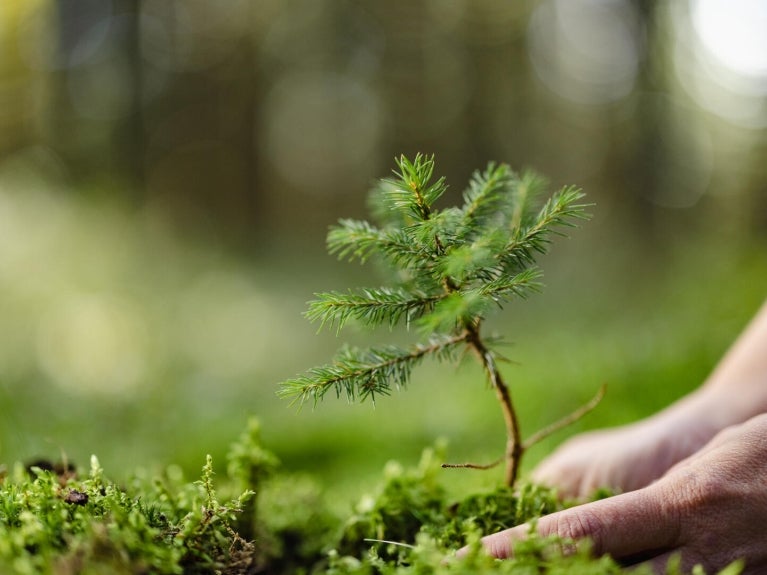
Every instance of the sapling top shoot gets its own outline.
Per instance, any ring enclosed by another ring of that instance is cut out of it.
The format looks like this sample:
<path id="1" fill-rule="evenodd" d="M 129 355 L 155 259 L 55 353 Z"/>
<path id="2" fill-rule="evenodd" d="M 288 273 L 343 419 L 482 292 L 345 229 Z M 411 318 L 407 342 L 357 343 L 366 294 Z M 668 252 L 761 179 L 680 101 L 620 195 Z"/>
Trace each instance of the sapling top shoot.
<path id="1" fill-rule="evenodd" d="M 393 177 L 382 180 L 372 193 L 378 223 L 344 219 L 330 229 L 327 239 L 328 251 L 342 259 L 365 261 L 374 255 L 383 259 L 392 270 L 390 286 L 318 293 L 305 315 L 322 326 L 340 330 L 350 319 L 370 326 L 403 324 L 423 334 L 423 341 L 409 347 L 386 346 L 363 349 L 343 347 L 331 363 L 281 383 L 279 394 L 300 403 L 319 401 L 330 390 L 353 401 L 389 394 L 392 388 L 406 387 L 413 370 L 426 356 L 440 360 L 457 360 L 468 350 L 475 356 L 498 400 L 506 428 L 506 452 L 496 463 L 505 462 L 505 484 L 514 485 L 521 457 L 532 444 L 585 414 L 597 404 L 603 392 L 572 414 L 523 440 L 509 387 L 499 369 L 498 337 L 489 337 L 482 333 L 483 321 L 506 302 L 540 290 L 541 271 L 536 264 L 536 257 L 547 252 L 553 237 L 588 217 L 581 190 L 568 185 L 545 200 L 546 180 L 531 172 L 517 174 L 504 164 L 490 163 L 485 170 L 475 172 L 463 194 L 463 206 L 438 209 L 435 204 L 447 188 L 444 178 L 434 177 L 434 157 L 419 154 L 412 160 L 402 156 L 397 159 Z M 463 464 L 449 467 L 487 468 L 491 465 Z"/>

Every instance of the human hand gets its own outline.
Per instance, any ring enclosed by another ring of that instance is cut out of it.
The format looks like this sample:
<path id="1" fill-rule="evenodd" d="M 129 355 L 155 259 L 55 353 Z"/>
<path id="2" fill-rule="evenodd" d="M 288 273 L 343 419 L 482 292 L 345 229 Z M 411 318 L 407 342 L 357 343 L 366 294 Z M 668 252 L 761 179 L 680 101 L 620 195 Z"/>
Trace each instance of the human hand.
<path id="1" fill-rule="evenodd" d="M 699 563 L 709 572 L 716 572 L 740 557 L 745 560 L 744 574 L 767 574 L 767 545 L 764 538 L 764 530 L 767 523 L 767 413 L 753 418 L 744 424 L 724 430 L 696 454 L 674 466 L 658 481 L 645 488 L 545 516 L 537 522 L 537 531 L 544 536 L 555 534 L 573 540 L 592 539 L 594 554 L 609 554 L 625 564 L 648 562 L 656 573 L 664 573 L 667 561 L 673 554 L 680 553 L 684 570 L 688 570 Z M 512 542 L 526 538 L 530 526 L 523 525 L 482 538 L 482 543 L 489 554 L 501 559 L 512 555 Z M 460 557 L 468 551 L 463 549 L 456 554 Z"/>
<path id="2" fill-rule="evenodd" d="M 630 425 L 580 434 L 563 443 L 555 452 L 541 462 L 533 472 L 532 478 L 535 482 L 556 487 L 563 497 L 587 497 L 599 488 L 606 487 L 618 492 L 626 492 L 644 487 L 660 477 L 676 463 L 693 454 L 710 440 L 724 425 L 714 423 L 708 414 L 713 406 L 707 405 L 705 399 L 689 398 L 649 418 Z"/>

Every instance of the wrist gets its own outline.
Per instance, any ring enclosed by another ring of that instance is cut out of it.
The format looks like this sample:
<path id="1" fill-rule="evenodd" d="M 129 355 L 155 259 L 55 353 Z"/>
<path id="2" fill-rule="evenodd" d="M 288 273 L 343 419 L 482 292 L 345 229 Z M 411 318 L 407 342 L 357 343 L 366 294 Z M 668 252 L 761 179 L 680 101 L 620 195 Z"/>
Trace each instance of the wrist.
<path id="1" fill-rule="evenodd" d="M 738 393 L 733 389 L 727 389 L 723 386 L 712 385 L 707 382 L 697 390 L 680 399 L 669 407 L 667 417 L 671 417 L 690 424 L 695 424 L 704 432 L 708 432 L 712 436 L 727 427 L 742 423 L 754 416 L 766 411 L 761 401 L 749 394 Z"/>
<path id="2" fill-rule="evenodd" d="M 725 398 L 720 396 L 719 391 L 700 388 L 681 398 L 650 418 L 652 425 L 666 434 L 671 433 L 676 434 L 690 444 L 690 454 L 701 447 L 720 431 L 725 428 L 741 421 L 735 411 Z"/>

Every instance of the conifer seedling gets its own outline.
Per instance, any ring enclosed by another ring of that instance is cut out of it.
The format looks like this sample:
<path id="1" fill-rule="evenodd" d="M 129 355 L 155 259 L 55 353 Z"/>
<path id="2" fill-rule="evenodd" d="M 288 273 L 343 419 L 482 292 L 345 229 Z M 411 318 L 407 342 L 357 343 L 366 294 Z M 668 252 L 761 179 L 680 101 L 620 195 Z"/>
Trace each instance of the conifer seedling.
<path id="1" fill-rule="evenodd" d="M 486 469 L 504 461 L 506 485 L 513 486 L 518 473 L 520 458 L 530 446 L 593 409 L 603 392 L 568 416 L 523 440 L 510 390 L 497 364 L 504 357 L 496 350 L 502 339 L 482 333 L 483 321 L 507 302 L 539 290 L 541 273 L 534 259 L 547 252 L 553 235 L 564 235 L 562 230 L 587 217 L 580 190 L 568 185 L 541 203 L 546 181 L 531 172 L 518 175 L 505 164 L 489 164 L 485 170 L 475 172 L 463 194 L 464 206 L 439 209 L 434 205 L 447 189 L 445 178 L 434 178 L 434 157 L 417 154 L 412 161 L 403 156 L 397 159 L 394 177 L 382 180 L 371 194 L 379 221 L 377 226 L 365 221 L 343 219 L 328 232 L 328 251 L 342 259 L 365 261 L 376 254 L 392 267 L 392 286 L 320 293 L 309 304 L 307 318 L 324 326 L 340 330 L 351 319 L 371 326 L 405 324 L 424 335 L 423 341 L 410 347 L 341 348 L 333 362 L 281 383 L 279 394 L 299 402 L 316 402 L 331 390 L 352 400 L 375 399 L 377 395 L 388 395 L 393 388 L 405 388 L 414 367 L 427 357 L 457 361 L 469 350 L 477 359 L 500 404 L 507 434 L 504 456 L 490 465 L 465 464 L 444 466 Z"/>

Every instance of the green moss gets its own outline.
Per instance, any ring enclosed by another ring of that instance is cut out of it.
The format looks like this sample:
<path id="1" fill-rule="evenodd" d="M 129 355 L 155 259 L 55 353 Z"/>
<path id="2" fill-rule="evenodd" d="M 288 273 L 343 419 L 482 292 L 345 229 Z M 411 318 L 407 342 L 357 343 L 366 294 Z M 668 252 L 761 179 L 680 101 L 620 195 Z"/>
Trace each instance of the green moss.
<path id="1" fill-rule="evenodd" d="M 223 502 L 218 500 L 212 484 L 212 462 L 209 457 L 199 481 L 188 483 L 173 470 L 150 481 L 136 477 L 124 487 L 106 479 L 95 456 L 88 474 L 81 477 L 76 474 L 58 475 L 53 471 L 33 467 L 28 471 L 18 464 L 10 477 L 5 477 L 0 490 L 0 566 L 3 573 L 96 573 L 141 574 L 208 573 L 232 564 L 240 552 L 249 548 L 250 544 L 239 538 L 231 528 L 235 516 L 252 493 L 246 492 L 239 497 Z"/>
<path id="2" fill-rule="evenodd" d="M 27 469 L 19 464 L 2 477 L 0 488 L 0 573 L 68 575 L 80 574 L 271 574 L 400 575 L 482 573 L 608 575 L 625 571 L 608 557 L 593 558 L 586 545 L 569 555 L 561 555 L 562 540 L 532 537 L 516 546 L 514 560 L 497 561 L 482 553 L 480 536 L 522 523 L 562 508 L 551 490 L 525 484 L 514 490 L 502 487 L 453 500 L 440 483 L 443 446 L 425 450 L 419 464 L 410 470 L 393 462 L 386 465 L 382 484 L 359 501 L 345 521 L 330 511 L 322 487 L 310 477 L 276 473 L 276 457 L 261 445 L 257 421 L 252 423 L 230 450 L 228 476 L 219 486 L 214 481 L 213 460 L 208 456 L 199 480 L 189 482 L 174 465 L 152 478 L 140 473 L 123 486 L 108 479 L 95 456 L 87 473 L 42 464 Z M 472 551 L 461 561 L 452 558 L 452 551 L 467 543 Z M 735 564 L 721 574 L 738 575 L 741 566 Z M 668 575 L 681 575 L 678 563 L 670 565 Z"/>

